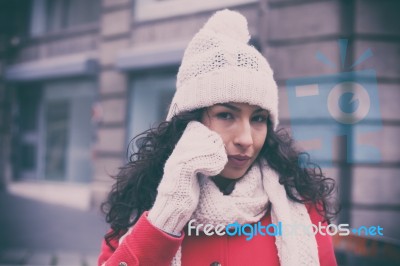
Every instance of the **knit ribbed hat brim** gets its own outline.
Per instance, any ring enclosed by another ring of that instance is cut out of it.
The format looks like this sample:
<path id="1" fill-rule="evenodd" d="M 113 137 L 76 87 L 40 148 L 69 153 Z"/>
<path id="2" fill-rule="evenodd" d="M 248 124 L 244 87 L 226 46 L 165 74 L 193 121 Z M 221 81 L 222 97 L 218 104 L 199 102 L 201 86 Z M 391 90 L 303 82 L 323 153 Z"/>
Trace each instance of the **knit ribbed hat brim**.
<path id="1" fill-rule="evenodd" d="M 264 109 L 269 110 L 277 110 L 278 106 L 277 87 L 275 82 L 270 75 L 265 75 L 265 73 L 243 71 L 239 68 L 233 67 L 221 70 L 214 71 L 205 77 L 199 77 L 188 81 L 176 91 L 171 104 L 167 118 L 168 122 L 175 115 L 185 111 L 191 111 L 195 105 L 197 109 L 214 105 L 214 104 L 231 102 L 242 103 L 246 103 L 259 106 Z M 274 112 L 270 112 L 270 117 L 274 126 L 279 124 L 277 115 Z M 229 93 L 225 90 L 221 90 L 221 88 L 229 88 Z"/>

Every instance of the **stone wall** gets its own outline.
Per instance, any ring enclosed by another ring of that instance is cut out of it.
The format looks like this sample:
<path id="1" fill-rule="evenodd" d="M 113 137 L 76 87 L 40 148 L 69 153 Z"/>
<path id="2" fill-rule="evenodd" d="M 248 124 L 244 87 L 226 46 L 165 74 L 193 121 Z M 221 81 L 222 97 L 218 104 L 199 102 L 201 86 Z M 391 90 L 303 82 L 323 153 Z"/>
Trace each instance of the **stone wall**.
<path id="1" fill-rule="evenodd" d="M 374 55 L 347 72 L 369 69 L 374 69 L 376 72 L 382 127 L 380 131 L 357 136 L 356 141 L 376 147 L 381 151 L 381 161 L 377 163 L 345 163 L 346 148 L 346 140 L 341 138 L 334 139 L 333 166 L 323 170 L 338 182 L 340 200 L 344 207 L 339 217 L 339 221 L 345 221 L 354 226 L 381 224 L 390 233 L 390 237 L 400 238 L 399 232 L 392 221 L 400 219 L 400 196 L 399 167 L 400 157 L 398 136 L 400 132 L 400 121 L 398 100 L 400 95 L 400 29 L 397 22 L 397 11 L 400 7 L 399 1 L 378 1 L 366 0 L 344 1 L 292 0 L 268 0 L 261 3 L 263 27 L 261 39 L 264 52 L 273 67 L 280 89 L 280 110 L 281 126 L 289 128 L 294 121 L 290 119 L 286 89 L 286 81 L 293 78 L 329 75 L 343 72 L 338 39 L 348 39 L 346 64 L 354 63 L 369 48 Z M 317 50 L 327 56 L 337 67 L 333 68 L 316 59 Z M 369 84 L 367 80 L 366 86 L 375 84 L 373 79 Z"/>

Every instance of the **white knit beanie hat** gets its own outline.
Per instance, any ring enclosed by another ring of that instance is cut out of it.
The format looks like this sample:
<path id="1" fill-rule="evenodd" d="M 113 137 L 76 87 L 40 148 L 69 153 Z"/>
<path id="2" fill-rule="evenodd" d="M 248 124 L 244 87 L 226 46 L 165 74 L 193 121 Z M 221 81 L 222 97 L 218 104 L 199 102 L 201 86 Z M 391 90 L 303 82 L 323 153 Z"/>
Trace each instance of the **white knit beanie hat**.
<path id="1" fill-rule="evenodd" d="M 170 121 L 172 117 L 180 113 L 214 105 L 214 104 L 231 102 L 246 103 L 259 106 L 264 109 L 269 110 L 274 129 L 278 126 L 278 95 L 277 86 L 273 76 L 273 72 L 266 59 L 252 46 L 248 44 L 250 37 L 246 18 L 238 12 L 225 9 L 214 14 L 197 34 L 193 37 L 185 51 L 177 77 L 176 91 L 170 106 L 166 121 Z"/>

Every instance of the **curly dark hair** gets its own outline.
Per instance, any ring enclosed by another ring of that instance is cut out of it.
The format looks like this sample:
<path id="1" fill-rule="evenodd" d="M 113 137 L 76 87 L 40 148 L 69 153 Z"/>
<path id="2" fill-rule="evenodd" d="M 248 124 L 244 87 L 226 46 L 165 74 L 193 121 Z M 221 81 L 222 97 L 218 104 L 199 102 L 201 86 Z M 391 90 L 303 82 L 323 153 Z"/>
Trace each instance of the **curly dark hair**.
<path id="1" fill-rule="evenodd" d="M 188 123 L 193 120 L 200 121 L 205 108 L 175 115 L 170 121 L 161 122 L 157 127 L 148 129 L 131 140 L 130 146 L 136 145 L 136 151 L 129 156 L 129 161 L 125 166 L 121 167 L 119 173 L 115 176 L 111 176 L 116 180 L 111 190 L 106 201 L 101 205 L 101 209 L 106 216 L 106 222 L 110 224 L 112 230 L 104 237 L 109 248 L 116 249 L 109 243 L 113 238 L 117 238 L 126 232 L 128 228 L 135 224 L 143 212 L 151 208 L 157 195 L 157 188 L 163 175 L 163 167 L 181 136 Z M 335 185 L 334 180 L 325 176 L 319 166 L 310 162 L 308 154 L 297 150 L 294 146 L 294 141 L 284 129 L 274 131 L 271 120 L 267 118 L 267 137 L 258 157 L 265 158 L 269 164 L 280 176 L 280 183 L 284 185 L 288 197 L 295 202 L 304 203 L 311 203 L 315 205 L 318 212 L 328 222 L 338 213 L 329 200 L 333 193 Z M 306 158 L 306 167 L 298 163 Z"/>

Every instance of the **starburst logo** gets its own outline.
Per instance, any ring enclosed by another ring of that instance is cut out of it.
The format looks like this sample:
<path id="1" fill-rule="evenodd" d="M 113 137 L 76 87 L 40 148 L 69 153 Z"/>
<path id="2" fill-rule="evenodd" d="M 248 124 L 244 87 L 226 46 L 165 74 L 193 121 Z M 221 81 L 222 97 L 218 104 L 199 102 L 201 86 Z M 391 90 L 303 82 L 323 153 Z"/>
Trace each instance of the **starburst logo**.
<path id="1" fill-rule="evenodd" d="M 369 48 L 353 63 L 347 65 L 348 40 L 342 39 L 338 41 L 340 56 L 340 66 L 337 65 L 321 52 L 316 52 L 316 59 L 334 70 L 341 69 L 340 73 L 329 75 L 291 79 L 286 81 L 291 126 L 293 137 L 309 149 L 305 150 L 319 163 L 326 166 L 331 166 L 333 161 L 338 158 L 334 151 L 335 139 L 340 136 L 346 136 L 347 142 L 347 163 L 362 162 L 372 163 L 381 161 L 379 148 L 367 143 L 360 143 L 359 138 L 362 134 L 380 131 L 382 126 L 379 105 L 379 98 L 376 79 L 376 73 L 373 69 L 359 70 L 353 69 L 374 55 Z M 301 161 L 302 166 L 306 166 L 305 162 Z"/>

